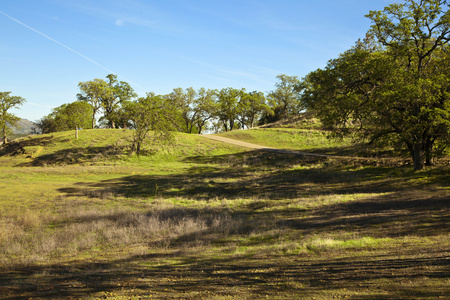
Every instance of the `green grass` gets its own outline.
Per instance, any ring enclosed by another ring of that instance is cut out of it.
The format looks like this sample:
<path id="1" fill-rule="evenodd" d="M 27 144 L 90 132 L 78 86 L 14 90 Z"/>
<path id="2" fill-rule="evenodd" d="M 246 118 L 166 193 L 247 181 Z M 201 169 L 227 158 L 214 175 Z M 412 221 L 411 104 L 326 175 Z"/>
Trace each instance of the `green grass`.
<path id="1" fill-rule="evenodd" d="M 286 128 L 257 128 L 249 130 L 241 130 L 222 133 L 219 135 L 229 138 L 280 149 L 286 149 L 312 153 L 342 156 L 357 156 L 364 157 L 387 158 L 393 155 L 393 150 L 384 150 L 371 146 L 357 143 L 353 144 L 350 138 L 337 139 L 329 137 L 330 132 L 316 127 L 308 128 Z M 405 159 L 400 157 L 404 164 Z"/>
<path id="2" fill-rule="evenodd" d="M 303 150 L 310 150 L 326 148 L 331 148 L 350 145 L 348 140 L 338 141 L 331 140 L 327 138 L 327 132 L 325 131 L 314 129 L 277 128 L 259 128 L 261 129 L 256 129 L 240 131 L 233 131 L 221 134 L 223 136 L 248 142 L 282 149 Z"/>
<path id="3" fill-rule="evenodd" d="M 249 151 L 193 135 L 177 134 L 173 146 L 147 145 L 142 156 L 130 155 L 128 145 L 130 130 L 85 130 L 76 141 L 72 131 L 25 138 L 0 150 L 0 298 L 109 299 L 173 298 L 178 299 L 328 299 L 339 298 L 362 299 L 443 299 L 450 293 L 448 250 L 450 246 L 449 226 L 450 168 L 444 164 L 413 173 L 411 167 L 395 166 L 382 160 L 376 162 L 344 158 L 310 157 L 261 151 Z M 312 135 L 307 143 L 301 129 L 241 131 L 228 135 L 256 143 L 272 143 L 280 148 L 311 150 L 348 147 L 349 144 L 324 146 L 320 135 Z"/>

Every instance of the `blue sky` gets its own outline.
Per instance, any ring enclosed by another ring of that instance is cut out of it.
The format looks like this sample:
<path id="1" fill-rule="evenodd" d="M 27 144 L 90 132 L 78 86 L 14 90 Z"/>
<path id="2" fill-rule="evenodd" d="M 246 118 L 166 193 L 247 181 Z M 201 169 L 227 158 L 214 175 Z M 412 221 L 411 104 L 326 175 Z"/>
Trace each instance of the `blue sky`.
<path id="1" fill-rule="evenodd" d="M 218 89 L 229 87 L 267 92 L 273 89 L 278 74 L 295 75 L 301 77 L 318 68 L 323 68 L 328 61 L 353 46 L 358 38 L 363 38 L 370 26 L 370 21 L 363 16 L 371 10 L 381 10 L 395 0 L 208 0 L 202 1 L 186 0 L 0 0 L 0 91 L 11 91 L 13 95 L 24 97 L 28 102 L 14 113 L 20 117 L 35 121 L 50 113 L 51 109 L 76 100 L 79 82 L 105 77 L 110 73 L 118 74 L 120 80 L 127 81 L 142 97 L 147 91 L 165 95 L 178 87 L 186 87 Z"/>

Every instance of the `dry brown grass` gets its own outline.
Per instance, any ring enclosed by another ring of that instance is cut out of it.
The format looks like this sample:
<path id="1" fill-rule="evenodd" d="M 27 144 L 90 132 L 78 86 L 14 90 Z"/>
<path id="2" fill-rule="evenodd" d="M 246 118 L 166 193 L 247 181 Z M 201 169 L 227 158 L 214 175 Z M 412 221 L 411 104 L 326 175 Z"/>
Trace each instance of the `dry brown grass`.
<path id="1" fill-rule="evenodd" d="M 181 241 L 186 245 L 195 244 L 201 236 L 203 244 L 206 236 L 224 236 L 240 232 L 245 228 L 241 217 L 235 217 L 229 212 L 205 208 L 201 209 L 181 208 L 165 204 L 159 207 L 152 207 L 151 211 L 133 210 L 124 208 L 104 210 L 100 208 L 96 209 L 70 211 L 60 212 L 56 217 L 29 211 L 12 218 L 2 218 L 2 230 L 0 234 L 0 267 L 23 266 L 48 261 L 53 257 L 70 254 L 74 256 L 83 251 L 95 248 L 103 249 L 120 246 L 130 246 L 147 241 L 148 248 L 166 246 Z"/>

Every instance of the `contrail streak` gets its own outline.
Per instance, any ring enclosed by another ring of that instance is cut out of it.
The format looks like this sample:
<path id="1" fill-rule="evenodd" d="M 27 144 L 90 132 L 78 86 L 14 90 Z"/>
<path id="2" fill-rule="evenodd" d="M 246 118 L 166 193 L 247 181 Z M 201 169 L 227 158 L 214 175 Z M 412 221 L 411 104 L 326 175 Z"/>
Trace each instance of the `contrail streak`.
<path id="1" fill-rule="evenodd" d="M 57 44 L 65 48 L 75 54 L 91 62 L 110 73 L 115 73 L 115 72 L 97 62 L 90 58 L 62 43 L 43 33 L 38 30 L 33 28 L 22 22 L 5 13 L 1 11 L 0 10 L 0 14 L 4 15 L 5 16 L 11 20 L 29 29 L 36 33 Z M 124 77 L 119 75 L 121 77 L 125 80 L 128 81 L 138 87 L 144 91 L 145 89 L 141 86 L 129 80 Z"/>

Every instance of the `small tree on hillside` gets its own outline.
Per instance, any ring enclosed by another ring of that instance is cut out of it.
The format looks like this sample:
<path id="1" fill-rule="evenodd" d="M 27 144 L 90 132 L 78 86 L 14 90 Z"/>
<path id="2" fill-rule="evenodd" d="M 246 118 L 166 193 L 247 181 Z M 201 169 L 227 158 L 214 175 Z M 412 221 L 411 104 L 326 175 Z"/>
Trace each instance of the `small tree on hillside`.
<path id="1" fill-rule="evenodd" d="M 217 95 L 217 91 L 209 89 L 201 88 L 198 92 L 198 96 L 194 102 L 195 108 L 197 115 L 197 117 L 195 121 L 198 134 L 201 134 L 203 130 L 207 125 L 210 120 L 214 118 L 214 114 L 216 113 L 217 109 L 217 103 L 216 99 Z"/>
<path id="2" fill-rule="evenodd" d="M 154 131 L 153 141 L 164 142 L 170 142 L 173 138 L 173 131 L 175 131 L 179 116 L 178 112 L 173 109 L 168 99 L 149 93 L 146 97 L 142 97 L 133 102 L 128 103 L 124 108 L 133 124 L 134 130 L 132 142 L 132 148 L 133 152 L 140 154 L 142 150 L 142 146 L 149 137 L 151 131 Z"/>
<path id="3" fill-rule="evenodd" d="M 179 110 L 182 120 L 181 126 L 183 132 L 192 133 L 196 133 L 200 134 L 208 121 L 213 117 L 216 110 L 216 91 L 208 89 L 202 88 L 196 91 L 191 87 L 185 90 L 178 88 L 174 89 L 172 93 L 168 95 L 172 105 Z"/>
<path id="4" fill-rule="evenodd" d="M 23 98 L 18 96 L 10 96 L 11 92 L 0 92 L 0 128 L 2 132 L 3 140 L 3 144 L 6 144 L 8 142 L 7 137 L 11 130 L 9 126 L 14 126 L 20 119 L 13 114 L 8 112 L 11 108 L 15 108 L 21 105 L 27 101 Z"/>
<path id="5" fill-rule="evenodd" d="M 72 130 L 79 127 L 84 128 L 89 128 L 91 125 L 92 107 L 88 102 L 77 101 L 72 103 L 62 105 L 52 110 L 50 114 L 44 117 L 36 123 L 36 125 L 42 133 L 48 133 L 52 132 Z"/>
<path id="6" fill-rule="evenodd" d="M 239 115 L 239 120 L 242 128 L 253 128 L 257 119 L 264 113 L 270 114 L 273 113 L 272 110 L 267 103 L 266 99 L 263 93 L 258 91 L 254 91 L 249 93 L 244 92 L 241 97 L 238 105 Z"/>

